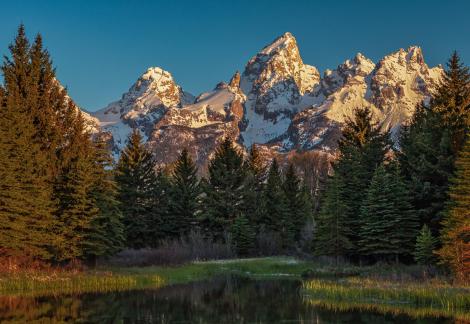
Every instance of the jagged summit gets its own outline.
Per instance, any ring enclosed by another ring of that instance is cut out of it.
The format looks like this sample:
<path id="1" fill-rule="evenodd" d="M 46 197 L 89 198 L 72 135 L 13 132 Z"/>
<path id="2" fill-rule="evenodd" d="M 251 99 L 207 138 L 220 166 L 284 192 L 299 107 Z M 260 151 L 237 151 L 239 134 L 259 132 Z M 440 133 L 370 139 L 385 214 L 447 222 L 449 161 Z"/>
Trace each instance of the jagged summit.
<path id="1" fill-rule="evenodd" d="M 259 53 L 261 55 L 271 55 L 276 52 L 281 50 L 291 45 L 291 44 L 296 47 L 297 47 L 297 43 L 295 37 L 289 32 L 287 32 L 282 35 L 278 37 L 270 44 L 264 47 Z"/>
<path id="2" fill-rule="evenodd" d="M 320 150 L 328 152 L 335 149 L 340 128 L 346 117 L 350 117 L 356 107 L 368 106 L 384 129 L 396 130 L 409 120 L 418 102 L 429 99 L 432 92 L 439 84 L 443 71 L 441 66 L 430 68 L 426 65 L 421 47 L 413 46 L 386 55 L 376 63 L 359 53 L 340 64 L 335 68 L 326 70 L 321 77 L 316 67 L 304 63 L 295 38 L 291 33 L 284 33 L 251 57 L 242 72 L 235 72 L 230 80 L 218 83 L 213 90 L 201 94 L 195 97 L 185 92 L 175 81 L 171 73 L 158 67 L 152 67 L 145 71 L 120 99 L 94 114 L 100 121 L 102 130 L 112 135 L 116 155 L 125 143 L 126 138 L 131 130 L 137 128 L 142 131 L 160 163 L 171 162 L 183 146 L 188 148 L 198 164 L 204 165 L 223 138 L 228 136 L 248 148 L 254 143 L 262 144 L 268 150 L 279 153 L 294 150 Z"/>

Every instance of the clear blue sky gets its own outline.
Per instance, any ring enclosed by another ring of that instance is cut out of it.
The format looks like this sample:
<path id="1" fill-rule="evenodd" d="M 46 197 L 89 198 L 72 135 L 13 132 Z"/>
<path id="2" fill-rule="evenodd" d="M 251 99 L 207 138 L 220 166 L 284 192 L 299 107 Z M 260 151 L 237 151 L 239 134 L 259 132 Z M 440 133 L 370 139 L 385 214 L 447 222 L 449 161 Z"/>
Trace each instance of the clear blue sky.
<path id="1" fill-rule="evenodd" d="M 60 81 L 69 88 L 69 93 L 79 105 L 88 110 L 96 110 L 119 98 L 149 66 L 159 66 L 171 72 L 179 84 L 186 90 L 196 95 L 211 89 L 221 80 L 228 80 L 236 69 L 241 70 L 249 58 L 280 34 L 290 30 L 297 39 L 302 57 L 306 63 L 316 66 L 322 72 L 327 68 L 332 68 L 359 52 L 376 61 L 390 52 L 413 45 L 420 45 L 423 49 L 426 62 L 430 65 L 443 64 L 454 49 L 459 51 L 464 61 L 470 64 L 470 1 L 411 1 L 359 1 L 302 1 L 298 0 L 245 1 L 229 0 L 207 1 L 200 0 L 184 1 L 171 0 L 161 1 L 72 1 L 31 1 L 12 0 L 2 3 L 0 13 L 0 53 L 5 54 L 19 24 L 24 23 L 30 37 L 40 31 L 53 58 Z"/>

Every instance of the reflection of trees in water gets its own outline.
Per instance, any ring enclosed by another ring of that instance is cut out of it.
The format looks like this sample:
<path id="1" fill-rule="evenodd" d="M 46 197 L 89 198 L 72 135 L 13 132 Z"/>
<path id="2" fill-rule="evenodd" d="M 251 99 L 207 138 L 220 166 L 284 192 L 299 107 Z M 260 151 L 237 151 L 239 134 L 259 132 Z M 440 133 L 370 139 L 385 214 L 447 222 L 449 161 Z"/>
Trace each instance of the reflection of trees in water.
<path id="1" fill-rule="evenodd" d="M 112 323 L 116 322 L 133 323 L 166 323 L 182 321 L 221 323 L 234 323 L 255 322 L 272 323 L 282 320 L 303 323 L 317 322 L 354 323 L 404 323 L 409 319 L 403 316 L 383 315 L 372 312 L 362 312 L 358 310 L 350 310 L 340 311 L 318 306 L 305 301 L 299 294 L 300 283 L 292 280 L 278 281 L 274 280 L 258 281 L 237 277 L 229 277 L 194 283 L 170 286 L 154 290 L 145 290 L 100 294 L 85 294 L 78 296 L 69 296 L 36 298 L 0 297 L 0 321 L 21 323 L 34 321 L 41 322 L 61 322 L 65 321 L 95 323 Z"/>

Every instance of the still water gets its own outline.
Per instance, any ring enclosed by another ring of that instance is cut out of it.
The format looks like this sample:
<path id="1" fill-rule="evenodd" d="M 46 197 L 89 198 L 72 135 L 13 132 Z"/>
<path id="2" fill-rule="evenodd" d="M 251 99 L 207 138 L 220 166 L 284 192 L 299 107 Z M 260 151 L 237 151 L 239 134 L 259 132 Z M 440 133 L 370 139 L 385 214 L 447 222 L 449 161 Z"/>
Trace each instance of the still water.
<path id="1" fill-rule="evenodd" d="M 246 323 L 395 323 L 454 323 L 452 319 L 424 317 L 413 318 L 403 314 L 396 315 L 379 313 L 373 311 L 336 309 L 332 306 L 326 307 L 313 303 L 311 297 L 304 295 L 301 290 L 301 282 L 293 280 L 259 280 L 237 277 L 225 277 L 208 281 L 170 286 L 164 288 L 111 293 L 87 294 L 76 296 L 62 296 L 29 298 L 21 297 L 0 297 L 0 323 L 60 323 L 64 322 L 79 323 Z"/>

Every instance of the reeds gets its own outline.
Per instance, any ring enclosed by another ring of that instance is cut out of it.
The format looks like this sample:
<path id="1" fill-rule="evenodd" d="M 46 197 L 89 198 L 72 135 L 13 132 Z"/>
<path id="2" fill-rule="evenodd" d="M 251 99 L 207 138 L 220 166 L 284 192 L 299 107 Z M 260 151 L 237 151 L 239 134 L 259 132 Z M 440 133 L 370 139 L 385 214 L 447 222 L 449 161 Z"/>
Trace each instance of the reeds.
<path id="1" fill-rule="evenodd" d="M 350 278 L 336 281 L 320 280 L 315 279 L 304 282 L 302 286 L 307 301 L 316 302 L 321 301 L 344 306 L 348 305 L 352 307 L 375 308 L 397 313 L 401 310 L 408 312 L 418 313 L 418 310 L 425 310 L 420 313 L 431 315 L 433 311 L 443 314 L 442 316 L 448 316 L 454 314 L 466 314 L 470 312 L 470 288 L 462 286 L 452 286 L 443 282 L 417 283 L 405 283 L 359 278 Z"/>
<path id="2" fill-rule="evenodd" d="M 104 292 L 130 290 L 148 288 L 158 288 L 165 285 L 165 281 L 161 276 L 155 275 L 117 275 L 110 273 L 95 273 L 97 274 L 83 273 L 75 274 L 61 273 L 63 274 L 51 276 L 43 274 L 11 276 L 4 278 L 0 278 L 0 291 L 1 295 L 41 296 L 46 295 L 73 294 L 79 294 L 93 292 Z"/>

